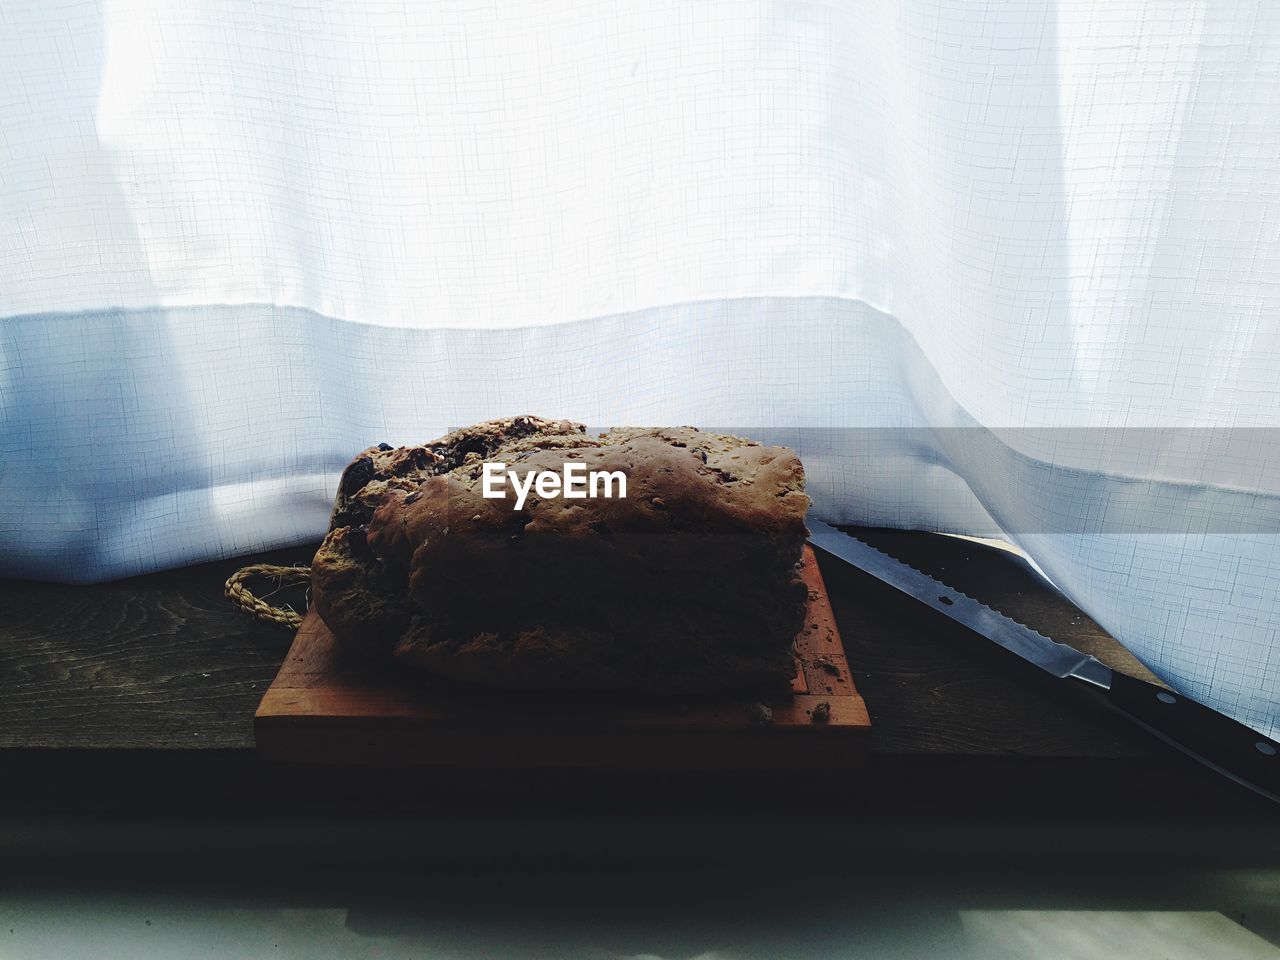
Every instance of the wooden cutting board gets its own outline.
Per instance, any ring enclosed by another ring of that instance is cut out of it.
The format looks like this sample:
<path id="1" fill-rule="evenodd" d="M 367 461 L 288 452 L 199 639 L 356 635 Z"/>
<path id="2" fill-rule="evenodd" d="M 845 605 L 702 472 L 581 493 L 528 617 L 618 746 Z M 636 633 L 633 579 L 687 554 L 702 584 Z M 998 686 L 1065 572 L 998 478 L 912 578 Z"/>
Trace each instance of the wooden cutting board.
<path id="1" fill-rule="evenodd" d="M 866 758 L 870 726 L 865 704 L 855 688 L 817 563 L 806 545 L 801 572 L 809 588 L 807 620 L 795 643 L 797 670 L 790 695 L 727 695 L 657 699 L 628 695 L 531 694 L 464 689 L 388 665 L 375 665 L 345 655 L 315 611 L 307 613 L 284 662 L 256 712 L 255 733 L 259 755 L 277 761 L 353 764 L 435 764 L 519 767 L 540 766 L 670 770 L 817 771 L 848 768 Z M 828 722 L 814 722 L 813 709 L 824 702 L 830 705 Z M 762 724 L 754 705 L 762 701 L 773 711 L 771 721 Z"/>

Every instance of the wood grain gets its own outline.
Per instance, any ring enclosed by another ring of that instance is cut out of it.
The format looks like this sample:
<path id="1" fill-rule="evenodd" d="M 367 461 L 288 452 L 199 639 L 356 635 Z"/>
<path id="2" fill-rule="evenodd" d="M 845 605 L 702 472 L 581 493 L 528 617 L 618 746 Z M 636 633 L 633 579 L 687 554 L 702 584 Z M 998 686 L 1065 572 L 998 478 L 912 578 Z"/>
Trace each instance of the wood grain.
<path id="1" fill-rule="evenodd" d="M 837 621 L 873 722 L 869 769 L 843 779 L 829 771 L 808 777 L 682 774 L 677 792 L 666 779 L 582 769 L 445 772 L 438 768 L 276 764 L 259 760 L 253 749 L 253 712 L 291 643 L 288 633 L 250 621 L 222 598 L 222 582 L 243 564 L 308 562 L 313 546 L 226 560 L 109 584 L 76 586 L 0 580 L 0 813 L 150 816 L 283 817 L 290 823 L 307 814 L 378 820 L 386 816 L 509 814 L 514 794 L 523 809 L 553 816 L 690 812 L 715 818 L 785 816 L 789 821 L 947 822 L 962 830 L 990 821 L 1151 825 L 1161 822 L 1201 829 L 1206 822 L 1275 824 L 1273 805 L 1155 744 L 1123 722 L 1103 716 L 1092 701 L 1076 702 L 1032 668 L 828 557 L 818 558 Z M 1086 649 L 1113 666 L 1137 670 L 1125 650 L 1013 556 L 980 544 L 924 533 L 860 529 L 860 536 L 1052 636 Z M 302 610 L 304 593 L 286 594 Z"/>
<path id="2" fill-rule="evenodd" d="M 258 623 L 230 607 L 221 590 L 225 579 L 245 561 L 233 559 L 148 576 L 86 586 L 0 580 L 0 748 L 111 749 L 252 749 L 252 714 L 291 641 L 287 632 Z M 261 555 L 271 563 L 309 562 L 313 547 Z M 293 594 L 292 602 L 301 605 L 303 590 Z"/>
<path id="3" fill-rule="evenodd" d="M 865 759 L 869 722 L 866 707 L 855 688 L 812 549 L 806 548 L 801 573 L 810 591 L 806 621 L 796 640 L 797 677 L 790 694 L 763 698 L 773 712 L 770 723 L 758 723 L 750 713 L 760 694 L 660 699 L 620 695 L 524 694 L 461 688 L 386 664 L 371 664 L 346 655 L 314 612 L 307 615 L 280 671 L 257 710 L 256 729 L 259 754 L 270 759 L 299 762 L 691 770 L 745 770 L 852 769 Z M 829 705 L 829 721 L 814 722 L 812 714 L 820 702 Z"/>
<path id="4" fill-rule="evenodd" d="M 235 569 L 250 562 L 306 563 L 315 549 L 312 545 L 210 563 L 112 583 L 85 586 L 0 581 L 0 749 L 103 750 L 253 750 L 253 712 L 287 652 L 291 638 L 283 631 L 254 622 L 228 605 L 221 585 Z M 879 757 L 1135 758 L 1153 755 L 1145 737 L 1102 716 L 1090 704 L 1071 704 L 1033 670 L 1028 675 L 1011 657 L 834 560 L 818 558 L 861 694 L 873 719 L 872 752 Z M 866 538 L 1046 633 L 1089 650 L 1111 665 L 1133 668 L 1129 654 L 1011 554 L 971 542 L 924 533 L 861 530 Z M 289 595 L 301 610 L 303 590 Z"/>

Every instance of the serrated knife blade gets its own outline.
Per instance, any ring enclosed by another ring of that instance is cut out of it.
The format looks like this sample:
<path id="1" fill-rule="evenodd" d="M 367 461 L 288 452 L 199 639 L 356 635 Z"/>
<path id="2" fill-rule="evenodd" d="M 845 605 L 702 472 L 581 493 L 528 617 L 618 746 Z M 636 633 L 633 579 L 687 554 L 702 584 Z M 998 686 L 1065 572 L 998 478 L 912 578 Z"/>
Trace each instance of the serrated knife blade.
<path id="1" fill-rule="evenodd" d="M 932 608 L 1059 678 L 1072 676 L 1104 688 L 1111 686 L 1111 670 L 1095 658 L 1055 641 L 964 594 L 853 536 L 827 524 L 810 518 L 807 523 L 810 529 L 810 542 Z"/>
<path id="2" fill-rule="evenodd" d="M 1058 678 L 1089 685 L 1113 707 L 1156 736 L 1219 773 L 1275 801 L 1280 802 L 1280 745 L 1249 727 L 1183 695 L 1112 670 L 1097 659 L 1037 632 L 834 526 L 808 517 L 809 542 L 982 636 Z"/>

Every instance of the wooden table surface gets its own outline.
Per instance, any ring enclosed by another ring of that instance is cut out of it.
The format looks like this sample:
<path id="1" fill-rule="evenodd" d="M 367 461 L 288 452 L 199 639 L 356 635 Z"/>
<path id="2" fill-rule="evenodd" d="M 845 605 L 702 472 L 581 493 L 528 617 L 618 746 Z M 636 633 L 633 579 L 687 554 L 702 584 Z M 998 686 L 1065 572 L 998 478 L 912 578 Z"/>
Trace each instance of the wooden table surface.
<path id="1" fill-rule="evenodd" d="M 518 787 L 521 804 L 622 809 L 711 799 L 714 809 L 750 813 L 811 802 L 816 790 L 836 799 L 825 807 L 839 816 L 948 819 L 1056 817 L 1113 822 L 1276 820 L 1273 806 L 1174 754 L 1123 721 L 982 640 L 823 554 L 821 565 L 852 668 L 873 720 L 871 768 L 856 776 L 807 784 L 714 780 L 680 789 L 553 772 L 492 779 L 446 771 L 294 767 L 265 763 L 254 755 L 253 712 L 290 644 L 286 631 L 249 620 L 223 599 L 222 584 L 235 569 L 249 562 L 306 563 L 313 546 L 233 559 L 89 587 L 0 580 L 0 812 L 202 811 L 232 815 L 282 810 L 373 814 L 463 805 L 468 810 L 511 806 L 509 787 Z M 1017 556 L 982 544 L 930 534 L 864 529 L 866 539 L 1004 612 L 1121 670 L 1142 674 L 1143 668 L 1090 619 L 1046 585 Z"/>

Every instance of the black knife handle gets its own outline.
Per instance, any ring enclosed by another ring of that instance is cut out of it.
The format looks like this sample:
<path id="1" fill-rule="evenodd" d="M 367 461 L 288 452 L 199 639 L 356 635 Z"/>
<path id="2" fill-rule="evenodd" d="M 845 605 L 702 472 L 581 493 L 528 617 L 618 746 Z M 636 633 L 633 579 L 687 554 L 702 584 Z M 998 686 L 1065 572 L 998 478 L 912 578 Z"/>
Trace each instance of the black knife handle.
<path id="1" fill-rule="evenodd" d="M 1111 685 L 1106 694 L 1109 703 L 1165 741 L 1275 800 L 1280 801 L 1280 744 L 1260 734 L 1246 726 L 1195 701 L 1151 683 L 1118 672 L 1113 672 Z"/>

